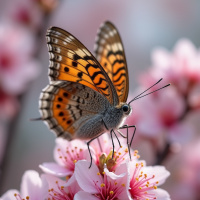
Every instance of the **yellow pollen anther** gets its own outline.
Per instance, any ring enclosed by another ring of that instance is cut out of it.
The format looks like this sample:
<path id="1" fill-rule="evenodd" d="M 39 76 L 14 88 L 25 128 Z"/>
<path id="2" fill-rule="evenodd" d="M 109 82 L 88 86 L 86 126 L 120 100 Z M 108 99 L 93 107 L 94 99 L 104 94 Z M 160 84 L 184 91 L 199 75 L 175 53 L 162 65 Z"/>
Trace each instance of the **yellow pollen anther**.
<path id="1" fill-rule="evenodd" d="M 149 187 L 148 183 L 147 185 L 146 183 L 146 187 Z"/>
<path id="2" fill-rule="evenodd" d="M 104 187 L 105 187 L 105 184 L 103 183 L 99 186 Z"/>
<path id="3" fill-rule="evenodd" d="M 147 178 L 147 174 L 144 174 L 144 177 Z"/>
<path id="4" fill-rule="evenodd" d="M 143 174 L 143 171 L 141 171 L 141 174 Z"/>
<path id="5" fill-rule="evenodd" d="M 121 155 L 121 152 L 118 152 L 118 155 Z"/>
<path id="6" fill-rule="evenodd" d="M 139 177 L 142 177 L 142 175 L 139 175 Z"/>
<path id="7" fill-rule="evenodd" d="M 138 150 L 136 150 L 133 152 L 137 154 L 138 152 Z"/>
<path id="8" fill-rule="evenodd" d="M 74 151 L 75 150 L 71 150 L 72 154 Z"/>
<path id="9" fill-rule="evenodd" d="M 97 175 L 100 175 L 100 172 L 98 172 Z"/>
<path id="10" fill-rule="evenodd" d="M 142 168 L 144 165 L 142 162 L 141 164 Z"/>
<path id="11" fill-rule="evenodd" d="M 154 186 L 154 189 L 157 189 L 157 186 Z"/>
<path id="12" fill-rule="evenodd" d="M 158 181 L 155 183 L 158 184 L 160 182 Z"/>
<path id="13" fill-rule="evenodd" d="M 123 148 L 123 146 L 119 147 L 122 148 Z"/>
<path id="14" fill-rule="evenodd" d="M 150 200 L 148 198 L 145 200 Z"/>
<path id="15" fill-rule="evenodd" d="M 58 184 L 58 181 L 56 181 L 56 184 Z"/>
<path id="16" fill-rule="evenodd" d="M 105 173 L 106 172 L 102 172 L 103 176 Z"/>
<path id="17" fill-rule="evenodd" d="M 142 188 L 143 187 L 139 187 L 140 191 Z"/>
<path id="18" fill-rule="evenodd" d="M 62 156 L 59 156 L 60 159 L 62 159 Z"/>
<path id="19" fill-rule="evenodd" d="M 77 147 L 74 148 L 77 149 Z"/>
<path id="20" fill-rule="evenodd" d="M 61 186 L 61 190 L 65 189 L 64 188 L 64 186 Z"/>
<path id="21" fill-rule="evenodd" d="M 112 196 L 114 192 L 112 191 L 109 192 Z"/>
<path id="22" fill-rule="evenodd" d="M 149 184 L 149 181 L 147 181 L 147 184 Z"/>
<path id="23" fill-rule="evenodd" d="M 68 176 L 66 176 L 66 180 L 69 180 L 70 177 Z"/>
<path id="24" fill-rule="evenodd" d="M 16 197 L 17 195 L 15 192 L 14 196 Z"/>
<path id="25" fill-rule="evenodd" d="M 128 148 L 126 148 L 125 151 L 125 153 L 128 153 Z"/>
<path id="26" fill-rule="evenodd" d="M 140 178 L 136 177 L 136 181 L 139 181 L 139 179 Z"/>
<path id="27" fill-rule="evenodd" d="M 58 150 L 57 148 L 57 151 L 61 151 L 60 147 Z"/>
<path id="28" fill-rule="evenodd" d="M 29 200 L 29 196 L 27 196 L 26 199 Z"/>
<path id="29" fill-rule="evenodd" d="M 72 161 L 75 163 L 78 161 L 76 160 Z"/>
<path id="30" fill-rule="evenodd" d="M 120 185 L 124 187 L 125 187 L 125 186 L 124 182 L 123 184 Z"/>
<path id="31" fill-rule="evenodd" d="M 80 152 L 84 151 L 82 150 L 84 149 L 80 149 Z"/>
<path id="32" fill-rule="evenodd" d="M 153 175 L 152 178 L 155 178 L 155 175 Z"/>
<path id="33" fill-rule="evenodd" d="M 138 165 L 140 164 L 136 163 L 136 167 L 140 166 Z"/>
<path id="34" fill-rule="evenodd" d="M 117 185 L 119 183 L 116 182 L 113 184 Z"/>
<path id="35" fill-rule="evenodd" d="M 140 157 L 140 155 L 137 155 L 138 160 Z"/>

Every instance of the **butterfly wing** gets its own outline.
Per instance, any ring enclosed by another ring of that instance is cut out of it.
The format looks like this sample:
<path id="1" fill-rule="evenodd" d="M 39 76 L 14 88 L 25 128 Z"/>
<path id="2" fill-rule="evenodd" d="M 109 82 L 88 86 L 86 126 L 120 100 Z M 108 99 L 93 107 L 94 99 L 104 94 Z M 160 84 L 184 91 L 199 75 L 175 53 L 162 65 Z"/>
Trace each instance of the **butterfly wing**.
<path id="1" fill-rule="evenodd" d="M 120 102 L 126 102 L 128 96 L 129 84 L 128 72 L 126 60 L 124 50 L 120 36 L 116 28 L 113 24 L 109 22 L 106 22 L 102 25 L 101 25 L 97 35 L 94 51 L 95 51 L 96 57 L 99 62 L 109 76 L 116 90 Z"/>
<path id="2" fill-rule="evenodd" d="M 86 86 L 79 83 L 66 81 L 52 81 L 50 85 L 43 89 L 40 98 L 40 110 L 42 118 L 46 123 L 49 128 L 59 136 L 63 137 L 69 140 L 82 137 L 79 135 L 76 135 L 80 127 L 86 122 L 91 119 L 105 111 L 110 104 L 106 98 L 98 92 Z M 82 134 L 86 134 L 86 136 L 82 136 L 83 138 L 87 139 L 87 137 L 91 138 L 92 136 L 86 133 L 80 133 Z"/>
<path id="3" fill-rule="evenodd" d="M 80 41 L 73 36 L 69 33 L 62 29 L 56 27 L 52 27 L 48 29 L 46 37 L 47 37 L 47 44 L 50 57 L 49 76 L 51 81 L 62 80 L 74 82 L 77 82 L 84 85 L 89 87 L 97 91 L 106 97 L 111 104 L 112 105 L 116 105 L 120 102 L 114 86 L 109 77 L 103 68 L 95 58 Z"/>

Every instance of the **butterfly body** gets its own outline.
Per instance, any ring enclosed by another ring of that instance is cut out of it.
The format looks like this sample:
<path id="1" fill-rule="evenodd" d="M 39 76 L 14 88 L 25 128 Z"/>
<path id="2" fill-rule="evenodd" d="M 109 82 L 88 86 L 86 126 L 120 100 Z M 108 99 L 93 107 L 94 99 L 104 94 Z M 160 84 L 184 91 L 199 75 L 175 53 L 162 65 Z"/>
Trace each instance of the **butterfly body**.
<path id="1" fill-rule="evenodd" d="M 130 105 L 125 103 L 128 95 L 128 71 L 123 46 L 118 32 L 114 25 L 109 22 L 105 22 L 99 29 L 95 49 L 96 59 L 90 52 L 81 42 L 65 30 L 56 27 L 52 27 L 47 30 L 47 43 L 50 59 L 49 72 L 50 84 L 42 91 L 40 98 L 40 110 L 42 118 L 50 129 L 59 137 L 65 138 L 69 140 L 76 139 L 92 139 L 105 132 L 119 129 L 125 118 L 130 114 L 131 110 Z"/>

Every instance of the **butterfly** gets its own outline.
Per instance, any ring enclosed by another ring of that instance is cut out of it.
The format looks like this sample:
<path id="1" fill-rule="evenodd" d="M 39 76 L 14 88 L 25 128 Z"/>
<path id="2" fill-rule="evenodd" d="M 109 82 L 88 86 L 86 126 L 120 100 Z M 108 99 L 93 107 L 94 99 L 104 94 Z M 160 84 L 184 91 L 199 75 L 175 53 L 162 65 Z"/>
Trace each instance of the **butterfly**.
<path id="1" fill-rule="evenodd" d="M 130 115 L 131 111 L 130 102 L 126 104 L 129 90 L 129 83 L 128 70 L 124 50 L 120 36 L 116 28 L 112 23 L 107 21 L 101 25 L 98 31 L 94 50 L 95 56 L 76 38 L 71 34 L 61 28 L 55 27 L 48 28 L 46 36 L 50 60 L 49 69 L 49 74 L 50 82 L 48 86 L 44 88 L 40 96 L 40 108 L 41 118 L 47 125 L 58 137 L 62 137 L 68 140 L 78 139 L 89 140 L 87 143 L 91 159 L 90 167 L 92 163 L 92 158 L 89 146 L 90 142 L 97 138 L 102 134 L 109 131 L 112 139 L 112 134 L 116 131 L 128 140 L 128 135 L 124 136 L 119 129 L 130 127 L 126 125 L 122 126 L 126 117 Z M 135 128 L 131 141 L 131 143 L 137 127 L 130 126 Z M 127 141 L 130 153 L 130 145 Z M 114 151 L 114 142 L 113 144 L 113 153 Z M 141 97 L 138 95 L 136 99 Z"/>

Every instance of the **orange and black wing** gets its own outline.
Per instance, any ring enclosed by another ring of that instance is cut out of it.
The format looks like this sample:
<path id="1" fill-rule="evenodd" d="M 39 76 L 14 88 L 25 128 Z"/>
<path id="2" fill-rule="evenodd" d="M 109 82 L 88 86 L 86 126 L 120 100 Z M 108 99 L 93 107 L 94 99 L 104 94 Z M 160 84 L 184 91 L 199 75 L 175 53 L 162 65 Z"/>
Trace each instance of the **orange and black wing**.
<path id="1" fill-rule="evenodd" d="M 63 80 L 72 82 L 76 82 L 91 88 L 97 91 L 106 97 L 110 103 L 110 104 L 115 106 L 119 103 L 119 99 L 114 86 L 108 75 L 106 73 L 104 69 L 99 63 L 96 59 L 82 43 L 68 32 L 60 28 L 56 27 L 52 27 L 48 29 L 46 37 L 47 37 L 47 44 L 50 58 L 49 75 L 51 81 Z"/>
<path id="2" fill-rule="evenodd" d="M 126 60 L 124 50 L 120 36 L 116 28 L 113 24 L 109 22 L 105 22 L 105 23 L 101 25 L 97 34 L 94 51 L 95 51 L 96 57 L 99 62 L 109 76 L 116 90 L 120 102 L 126 102 L 128 96 L 129 84 L 128 72 Z"/>
<path id="3" fill-rule="evenodd" d="M 77 135 L 77 132 L 80 127 L 90 119 L 94 117 L 95 115 L 105 111 L 110 105 L 106 98 L 98 92 L 86 86 L 79 83 L 68 81 L 53 81 L 45 88 L 44 88 L 40 96 L 40 100 L 39 102 L 40 106 L 40 110 L 42 118 L 46 123 L 49 128 L 59 137 L 62 137 L 66 139 L 71 140 L 76 138 L 80 138 L 80 135 Z M 93 137 L 93 135 L 86 135 L 85 139 Z M 84 137 L 85 133 L 82 133 Z"/>

